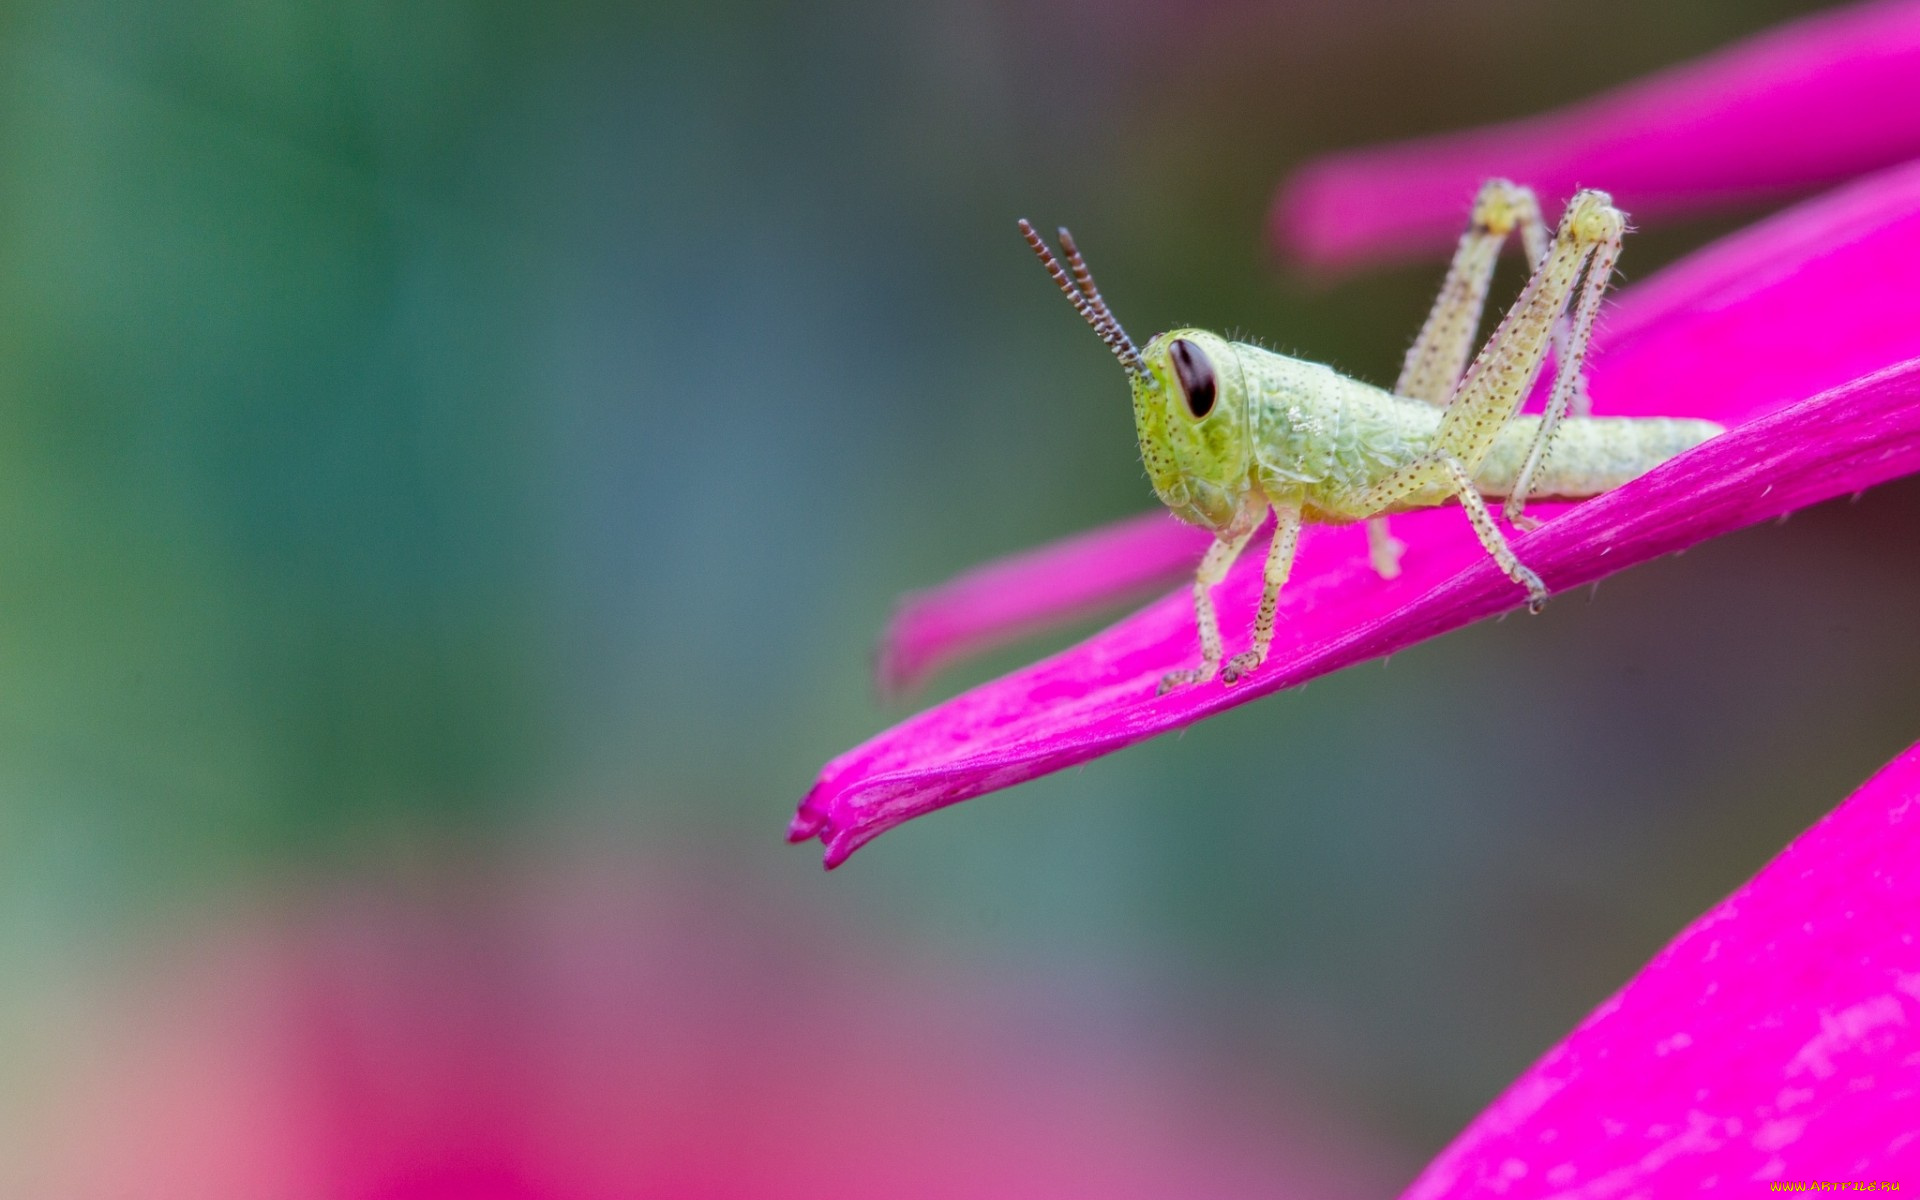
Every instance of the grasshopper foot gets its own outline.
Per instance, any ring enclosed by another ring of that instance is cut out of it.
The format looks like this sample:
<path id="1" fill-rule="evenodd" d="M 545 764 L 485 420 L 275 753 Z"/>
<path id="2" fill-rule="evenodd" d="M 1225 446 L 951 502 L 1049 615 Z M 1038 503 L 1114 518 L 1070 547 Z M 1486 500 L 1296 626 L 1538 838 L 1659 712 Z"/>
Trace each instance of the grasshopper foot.
<path id="1" fill-rule="evenodd" d="M 1222 675 L 1223 684 L 1233 686 L 1262 664 L 1264 656 L 1254 651 L 1248 651 L 1233 656 L 1228 662 Z"/>
<path id="2" fill-rule="evenodd" d="M 1214 663 L 1203 663 L 1202 667 L 1192 669 L 1170 672 L 1163 676 L 1156 690 L 1156 696 L 1163 696 L 1179 687 L 1207 681 L 1213 678 L 1216 668 Z"/>
<path id="3" fill-rule="evenodd" d="M 1529 595 L 1527 607 L 1530 614 L 1537 615 L 1543 611 L 1549 596 L 1547 589 L 1536 573 L 1521 565 L 1519 569 L 1520 576 L 1516 581 L 1526 588 Z"/>

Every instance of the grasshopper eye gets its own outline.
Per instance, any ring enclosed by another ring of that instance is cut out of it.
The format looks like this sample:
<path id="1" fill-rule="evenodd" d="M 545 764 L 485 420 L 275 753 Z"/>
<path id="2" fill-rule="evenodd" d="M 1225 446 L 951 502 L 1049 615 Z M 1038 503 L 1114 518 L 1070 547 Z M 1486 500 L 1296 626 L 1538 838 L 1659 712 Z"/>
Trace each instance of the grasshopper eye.
<path id="1" fill-rule="evenodd" d="M 1211 411 L 1216 399 L 1216 376 L 1211 362 L 1201 349 L 1186 339 L 1175 339 L 1170 348 L 1171 358 L 1189 410 L 1195 419 L 1203 418 Z"/>

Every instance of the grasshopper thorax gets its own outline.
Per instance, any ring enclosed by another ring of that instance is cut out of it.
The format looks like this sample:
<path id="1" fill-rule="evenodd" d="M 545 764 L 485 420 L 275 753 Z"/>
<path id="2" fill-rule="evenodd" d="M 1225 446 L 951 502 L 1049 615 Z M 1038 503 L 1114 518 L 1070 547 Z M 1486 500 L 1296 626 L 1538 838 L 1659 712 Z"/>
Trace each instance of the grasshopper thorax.
<path id="1" fill-rule="evenodd" d="M 1137 436 L 1143 462 L 1158 498 L 1184 522 L 1223 531 L 1239 513 L 1252 483 L 1253 458 L 1249 430 L 1250 408 L 1239 347 L 1212 333 L 1195 329 L 1175 329 L 1154 337 L 1140 353 L 1142 370 L 1129 372 Z"/>

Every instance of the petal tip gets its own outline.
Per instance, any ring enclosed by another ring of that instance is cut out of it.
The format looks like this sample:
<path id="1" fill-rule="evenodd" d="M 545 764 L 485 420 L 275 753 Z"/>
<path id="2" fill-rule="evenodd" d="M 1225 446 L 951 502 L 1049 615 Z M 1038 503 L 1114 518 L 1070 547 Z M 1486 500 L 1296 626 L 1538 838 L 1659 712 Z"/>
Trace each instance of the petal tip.
<path id="1" fill-rule="evenodd" d="M 823 866 L 830 871 L 840 867 L 858 850 L 888 828 L 892 824 L 856 821 L 837 825 L 830 821 L 823 828 L 819 838 L 824 845 Z"/>
<path id="2" fill-rule="evenodd" d="M 787 831 L 787 841 L 793 845 L 816 839 L 823 844 L 823 867 L 830 871 L 840 866 L 862 845 L 873 836 L 873 831 L 864 832 L 836 825 L 822 792 L 827 788 L 825 782 L 818 782 L 801 801 Z"/>
<path id="3" fill-rule="evenodd" d="M 787 830 L 786 838 L 789 843 L 798 844 L 819 836 L 828 823 L 828 816 L 815 802 L 822 786 L 816 783 L 799 804 Z"/>

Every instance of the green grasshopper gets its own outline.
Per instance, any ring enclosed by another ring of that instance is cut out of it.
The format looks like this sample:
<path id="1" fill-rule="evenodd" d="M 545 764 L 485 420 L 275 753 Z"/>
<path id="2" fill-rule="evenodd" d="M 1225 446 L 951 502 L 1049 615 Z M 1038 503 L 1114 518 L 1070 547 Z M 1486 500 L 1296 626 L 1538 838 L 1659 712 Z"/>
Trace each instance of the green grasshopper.
<path id="1" fill-rule="evenodd" d="M 1343 524 L 1366 520 L 1373 567 L 1384 578 L 1395 578 L 1402 546 L 1389 535 L 1384 515 L 1459 502 L 1485 549 L 1539 612 L 1549 593 L 1538 575 L 1520 561 L 1488 509 L 1487 498 L 1504 499 L 1502 516 L 1522 530 L 1538 524 L 1524 513 L 1528 497 L 1588 498 L 1623 484 L 1723 430 L 1705 420 L 1587 417 L 1582 361 L 1626 231 L 1626 217 L 1602 191 L 1576 193 L 1550 239 L 1533 192 L 1503 179 L 1483 185 L 1441 290 L 1391 393 L 1331 369 L 1193 328 L 1173 329 L 1137 348 L 1111 313 L 1068 230 L 1058 230 L 1066 268 L 1025 219 L 1019 228 L 1056 283 L 1128 372 L 1141 457 L 1157 496 L 1180 520 L 1212 530 L 1216 538 L 1198 567 L 1193 588 L 1201 666 L 1166 674 L 1159 691 L 1221 677 L 1230 686 L 1263 663 L 1272 643 L 1278 594 L 1288 578 L 1302 523 Z M 1250 649 L 1222 663 L 1223 647 L 1211 594 L 1272 509 L 1276 517 Z M 1499 251 L 1517 230 L 1533 273 L 1518 299 L 1469 364 Z M 1549 400 L 1541 416 L 1517 415 L 1552 347 L 1558 360 Z"/>

